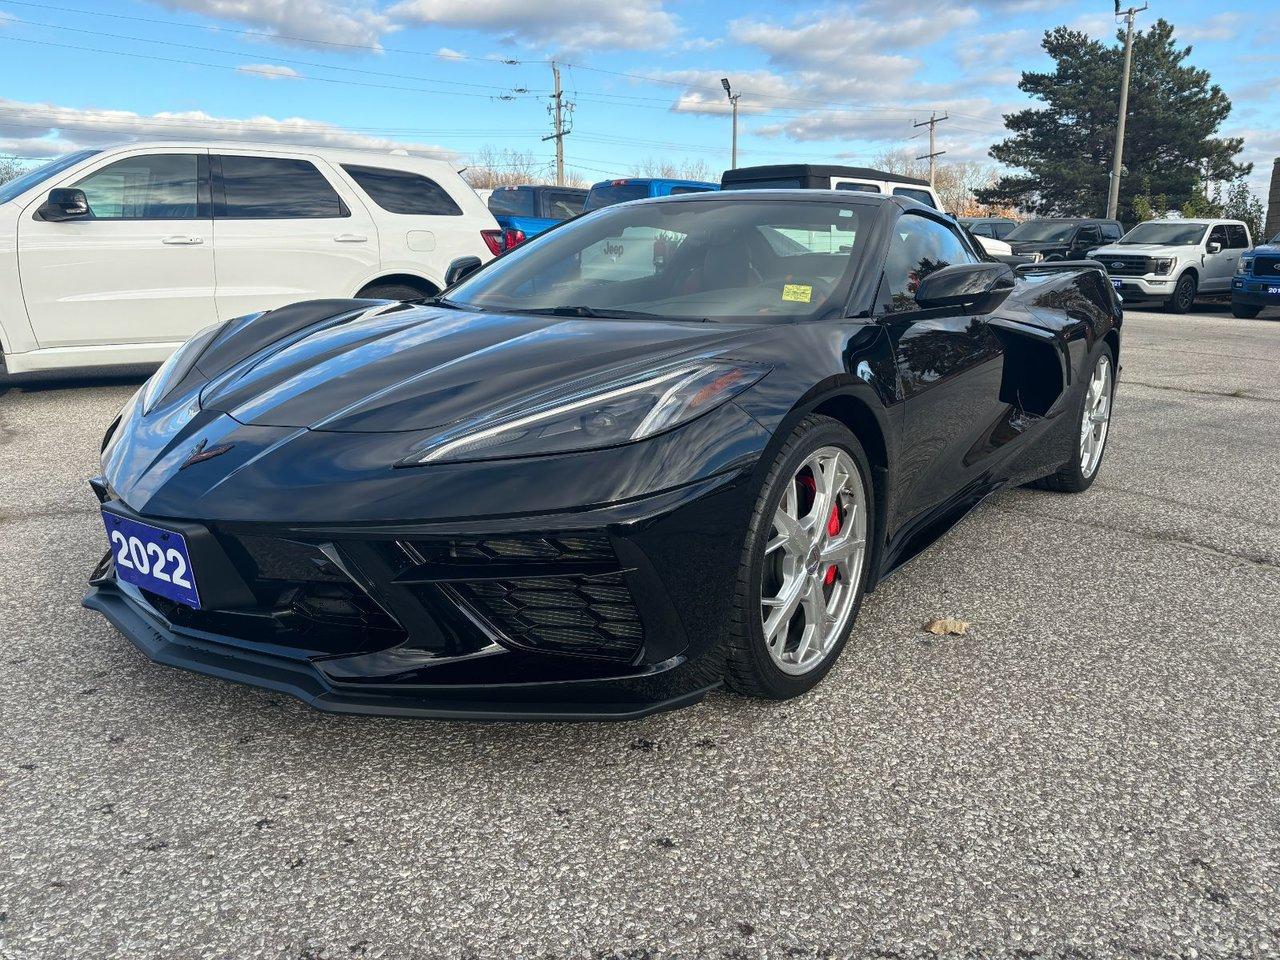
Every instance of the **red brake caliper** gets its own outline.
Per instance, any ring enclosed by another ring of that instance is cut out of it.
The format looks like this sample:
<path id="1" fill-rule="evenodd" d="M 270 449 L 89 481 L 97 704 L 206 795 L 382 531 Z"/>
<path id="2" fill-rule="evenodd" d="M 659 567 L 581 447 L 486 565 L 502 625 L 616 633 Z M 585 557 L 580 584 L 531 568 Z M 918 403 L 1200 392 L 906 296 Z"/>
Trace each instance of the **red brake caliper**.
<path id="1" fill-rule="evenodd" d="M 834 537 L 839 534 L 842 525 L 838 505 L 833 505 L 832 510 L 826 525 L 827 532 L 830 537 Z M 816 480 L 811 476 L 805 475 L 798 478 L 800 485 L 806 489 L 810 496 L 810 504 L 816 495 Z M 828 586 L 834 584 L 838 575 L 837 567 L 833 563 L 824 574 L 824 584 Z"/>

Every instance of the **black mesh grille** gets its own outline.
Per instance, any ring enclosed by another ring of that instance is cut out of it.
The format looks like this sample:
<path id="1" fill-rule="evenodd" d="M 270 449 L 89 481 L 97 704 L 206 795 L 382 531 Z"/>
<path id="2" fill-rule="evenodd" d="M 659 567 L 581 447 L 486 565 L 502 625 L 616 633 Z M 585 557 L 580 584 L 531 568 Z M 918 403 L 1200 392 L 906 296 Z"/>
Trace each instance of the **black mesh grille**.
<path id="1" fill-rule="evenodd" d="M 454 585 L 458 592 L 515 643 L 536 650 L 629 660 L 639 649 L 643 637 L 638 613 L 621 573 L 609 573 L 587 577 L 545 577 L 467 582 Z"/>
<path id="2" fill-rule="evenodd" d="M 1263 257 L 1259 255 L 1254 262 L 1253 271 L 1255 276 L 1280 276 L 1280 257 L 1272 256 Z"/>
<path id="3" fill-rule="evenodd" d="M 450 541 L 415 541 L 407 545 L 425 559 L 434 562 L 458 562 L 477 563 L 539 561 L 549 563 L 582 562 L 615 562 L 615 554 L 607 538 L 598 534 L 566 534 L 533 536 L 462 539 Z"/>

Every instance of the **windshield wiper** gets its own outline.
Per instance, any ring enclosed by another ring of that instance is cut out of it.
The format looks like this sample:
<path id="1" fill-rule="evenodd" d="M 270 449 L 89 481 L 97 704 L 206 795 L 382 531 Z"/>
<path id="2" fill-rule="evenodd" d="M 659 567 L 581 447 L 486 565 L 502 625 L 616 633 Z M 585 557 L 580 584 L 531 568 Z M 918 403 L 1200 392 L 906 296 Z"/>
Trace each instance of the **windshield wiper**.
<path id="1" fill-rule="evenodd" d="M 669 316 L 640 311 L 609 308 L 602 310 L 583 305 L 576 306 L 562 306 L 543 308 L 519 308 L 512 311 L 525 314 L 605 319 L 629 319 L 675 321 L 710 322 L 709 318 L 701 317 Z"/>

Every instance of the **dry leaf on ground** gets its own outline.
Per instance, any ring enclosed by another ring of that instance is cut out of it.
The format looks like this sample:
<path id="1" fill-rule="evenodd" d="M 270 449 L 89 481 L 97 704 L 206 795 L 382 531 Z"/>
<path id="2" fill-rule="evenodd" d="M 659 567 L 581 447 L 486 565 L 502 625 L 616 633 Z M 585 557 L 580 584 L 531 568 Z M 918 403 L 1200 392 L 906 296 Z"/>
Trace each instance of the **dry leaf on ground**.
<path id="1" fill-rule="evenodd" d="M 970 626 L 969 622 L 950 617 L 932 619 L 923 626 L 924 630 L 936 635 L 952 635 L 961 636 L 966 634 Z"/>

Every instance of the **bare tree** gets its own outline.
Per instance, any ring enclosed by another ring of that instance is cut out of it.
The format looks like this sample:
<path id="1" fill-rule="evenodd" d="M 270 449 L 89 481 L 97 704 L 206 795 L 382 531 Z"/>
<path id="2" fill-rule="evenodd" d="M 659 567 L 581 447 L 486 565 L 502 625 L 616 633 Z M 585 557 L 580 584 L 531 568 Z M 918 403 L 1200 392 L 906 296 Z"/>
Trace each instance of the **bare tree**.
<path id="1" fill-rule="evenodd" d="M 706 162 L 701 159 L 674 161 L 650 158 L 633 166 L 633 176 L 669 179 L 683 179 L 710 182 L 719 182 L 719 174 L 714 174 Z"/>
<path id="2" fill-rule="evenodd" d="M 549 163 L 538 159 L 532 152 L 508 149 L 498 150 L 491 146 L 484 146 L 473 154 L 472 162 L 464 168 L 463 176 L 474 189 L 489 189 L 498 187 L 547 182 L 549 176 Z"/>
<path id="3" fill-rule="evenodd" d="M 16 160 L 10 159 L 0 159 L 0 185 L 14 179 L 24 173 L 26 169 L 22 163 Z"/>
<path id="4" fill-rule="evenodd" d="M 940 161 L 936 168 L 935 189 L 946 211 L 956 216 L 977 216 L 1008 215 L 1013 212 L 1012 208 L 987 206 L 976 202 L 975 192 L 994 183 L 998 175 L 993 165 L 973 161 L 948 163 Z M 875 167 L 898 175 L 928 180 L 928 164 L 926 160 L 917 160 L 912 153 L 901 151 L 889 151 L 877 155 L 872 162 Z"/>

